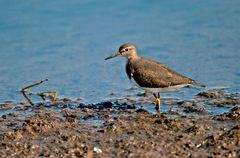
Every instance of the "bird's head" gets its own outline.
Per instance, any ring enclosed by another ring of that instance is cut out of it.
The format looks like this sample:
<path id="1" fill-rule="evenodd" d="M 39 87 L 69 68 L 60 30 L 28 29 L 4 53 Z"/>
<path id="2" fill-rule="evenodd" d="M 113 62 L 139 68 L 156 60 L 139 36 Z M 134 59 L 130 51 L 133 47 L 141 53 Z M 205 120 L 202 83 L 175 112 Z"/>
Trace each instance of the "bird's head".
<path id="1" fill-rule="evenodd" d="M 137 52 L 137 48 L 132 44 L 126 43 L 128 44 L 125 44 L 121 45 L 118 52 L 104 59 L 106 60 L 116 57 L 120 56 L 125 57 L 129 59 L 135 57 L 139 56 L 138 55 Z"/>

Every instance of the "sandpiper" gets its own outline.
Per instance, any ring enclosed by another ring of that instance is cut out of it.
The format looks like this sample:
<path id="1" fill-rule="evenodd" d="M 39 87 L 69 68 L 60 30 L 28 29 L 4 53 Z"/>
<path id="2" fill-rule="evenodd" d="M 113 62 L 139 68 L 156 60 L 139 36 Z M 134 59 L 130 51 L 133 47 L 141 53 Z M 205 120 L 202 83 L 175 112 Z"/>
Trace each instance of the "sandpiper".
<path id="1" fill-rule="evenodd" d="M 137 47 L 132 44 L 129 43 L 121 45 L 118 52 L 104 59 L 107 60 L 119 56 L 126 57 L 127 61 L 126 66 L 126 72 L 130 80 L 135 83 L 138 87 L 143 89 L 146 91 L 153 93 L 153 94 L 155 98 L 156 109 L 159 113 L 160 109 L 160 92 L 173 91 L 177 90 L 181 88 L 189 85 L 193 85 L 201 87 L 205 87 L 205 85 L 199 83 L 172 70 L 166 66 L 156 61 L 139 56 L 138 54 Z"/>

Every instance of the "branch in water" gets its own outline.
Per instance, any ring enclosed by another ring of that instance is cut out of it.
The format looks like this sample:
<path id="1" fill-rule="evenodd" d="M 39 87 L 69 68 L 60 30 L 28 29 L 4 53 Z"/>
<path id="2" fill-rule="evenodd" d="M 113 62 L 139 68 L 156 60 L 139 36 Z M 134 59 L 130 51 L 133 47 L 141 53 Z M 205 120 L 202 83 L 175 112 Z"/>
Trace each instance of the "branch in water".
<path id="1" fill-rule="evenodd" d="M 31 84 L 21 89 L 21 92 L 33 87 L 43 83 L 44 82 L 48 81 L 48 79 L 43 79 L 45 80 L 42 80 L 38 82 Z"/>
<path id="2" fill-rule="evenodd" d="M 21 90 L 21 92 L 23 95 L 31 105 L 35 105 L 34 104 L 30 98 L 31 97 L 28 97 L 27 93 L 26 95 L 26 90 L 24 91 Z"/>
<path id="3" fill-rule="evenodd" d="M 31 84 L 21 89 L 20 91 L 27 100 L 31 105 L 34 105 L 33 101 L 31 99 L 28 95 L 29 94 L 28 90 L 33 87 L 43 83 L 44 82 L 48 81 L 48 79 L 43 79 L 45 80 L 42 80 L 38 82 Z"/>

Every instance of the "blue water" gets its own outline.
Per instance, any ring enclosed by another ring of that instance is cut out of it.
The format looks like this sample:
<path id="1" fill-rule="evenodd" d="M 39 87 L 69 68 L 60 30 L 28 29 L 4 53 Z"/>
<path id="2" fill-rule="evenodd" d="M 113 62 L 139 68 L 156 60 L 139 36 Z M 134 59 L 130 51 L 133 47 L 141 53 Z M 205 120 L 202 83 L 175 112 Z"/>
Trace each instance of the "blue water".
<path id="1" fill-rule="evenodd" d="M 8 100 L 23 101 L 24 99 L 18 90 L 28 84 L 47 78 L 50 80 L 32 91 L 58 90 L 61 97 L 80 98 L 89 103 L 102 101 L 114 97 L 120 97 L 130 93 L 125 90 L 132 86 L 125 73 L 125 60 L 120 58 L 110 61 L 104 61 L 104 58 L 117 51 L 120 45 L 127 42 L 131 42 L 138 46 L 139 52 L 142 56 L 152 58 L 165 64 L 177 71 L 207 85 L 209 89 L 213 87 L 226 87 L 233 92 L 240 91 L 240 9 L 240 0 L 189 0 L 173 1 L 165 0 L 113 1 L 107 0 L 103 1 L 91 0 L 82 1 L 74 0 L 69 1 L 61 0 L 56 1 L 42 0 L 27 1 L 11 0 L 0 0 L 0 102 Z M 182 98 L 191 98 L 201 90 L 198 89 L 184 90 L 180 92 L 162 95 L 165 96 L 174 96 Z M 112 92 L 118 95 L 114 96 L 108 95 Z"/>

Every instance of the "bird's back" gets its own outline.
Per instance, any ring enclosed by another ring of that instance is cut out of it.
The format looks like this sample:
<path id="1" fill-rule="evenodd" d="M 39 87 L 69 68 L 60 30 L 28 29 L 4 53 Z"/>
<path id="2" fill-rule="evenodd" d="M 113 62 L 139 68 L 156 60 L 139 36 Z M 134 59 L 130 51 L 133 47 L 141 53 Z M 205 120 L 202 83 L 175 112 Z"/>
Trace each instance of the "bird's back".
<path id="1" fill-rule="evenodd" d="M 126 67 L 126 71 L 129 78 L 131 79 L 133 78 L 138 85 L 142 87 L 155 88 L 163 88 L 180 85 L 187 84 L 193 84 L 199 86 L 204 86 L 191 79 L 180 74 L 172 70 L 166 66 L 158 62 L 146 58 L 140 57 L 141 58 L 131 60 L 131 59 L 127 61 Z"/>

